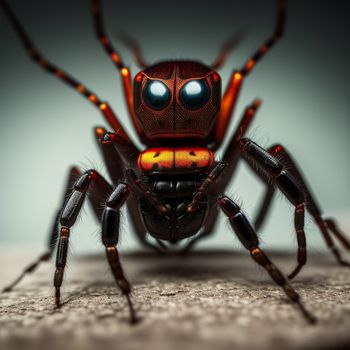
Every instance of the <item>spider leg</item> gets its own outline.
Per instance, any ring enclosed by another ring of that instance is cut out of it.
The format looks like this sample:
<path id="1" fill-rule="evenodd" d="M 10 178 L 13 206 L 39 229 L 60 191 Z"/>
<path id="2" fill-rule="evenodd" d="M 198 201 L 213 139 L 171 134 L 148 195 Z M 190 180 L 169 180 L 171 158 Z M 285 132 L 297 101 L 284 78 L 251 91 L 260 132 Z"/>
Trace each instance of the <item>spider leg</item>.
<path id="1" fill-rule="evenodd" d="M 139 192 L 141 192 L 148 200 L 157 210 L 161 215 L 166 215 L 169 211 L 169 207 L 162 204 L 147 185 L 142 182 L 133 169 L 127 169 L 126 172 L 128 177 L 130 178 L 131 182 Z"/>
<path id="2" fill-rule="evenodd" d="M 108 144 L 116 149 L 119 153 L 124 163 L 128 168 L 126 171 L 126 175 L 130 178 L 132 183 L 138 190 L 142 192 L 147 199 L 154 205 L 161 214 L 164 214 L 168 212 L 168 208 L 161 204 L 156 197 L 145 184 L 143 184 L 136 174 L 133 168 L 135 167 L 137 157 L 139 153 L 136 147 L 130 142 L 126 140 L 117 133 L 112 133 L 108 132 L 103 135 L 101 141 L 101 145 L 105 146 L 103 152 L 106 152 Z"/>
<path id="3" fill-rule="evenodd" d="M 254 221 L 254 228 L 258 233 L 265 221 L 265 220 L 268 215 L 275 192 L 276 192 L 276 188 L 272 182 L 270 177 L 263 173 L 258 171 L 254 165 L 250 163 L 246 163 L 257 176 L 264 182 L 266 186 L 266 190 L 257 213 L 256 217 Z M 277 144 L 267 149 L 268 153 L 275 157 L 276 155 L 283 163 L 283 158 L 278 157 L 276 150 L 280 150 Z M 290 170 L 290 167 L 287 168 Z"/>
<path id="4" fill-rule="evenodd" d="M 214 126 L 214 136 L 216 143 L 216 147 L 220 146 L 224 138 L 233 114 L 233 110 L 235 106 L 244 78 L 249 74 L 256 64 L 271 48 L 282 36 L 284 32 L 288 0 L 277 0 L 277 14 L 274 32 L 252 56 L 248 59 L 243 68 L 234 71 L 223 95 L 220 111 Z"/>
<path id="5" fill-rule="evenodd" d="M 212 62 L 211 67 L 214 71 L 218 69 L 224 65 L 227 58 L 231 51 L 235 49 L 241 41 L 245 33 L 241 31 L 233 35 L 225 42 L 224 43 L 217 57 L 213 63 Z"/>
<path id="6" fill-rule="evenodd" d="M 112 44 L 105 31 L 103 18 L 101 8 L 101 0 L 91 0 L 91 6 L 92 12 L 95 28 L 95 32 L 97 37 L 108 55 L 111 59 L 114 64 L 117 68 L 121 76 L 123 83 L 124 96 L 126 101 L 129 113 L 135 129 L 140 137 L 142 137 L 142 131 L 135 115 L 133 105 L 133 92 L 131 80 L 130 70 L 126 67 L 119 54 L 115 49 Z"/>
<path id="7" fill-rule="evenodd" d="M 282 163 L 265 150 L 252 141 L 246 138 L 242 138 L 236 141 L 238 144 L 243 157 L 248 163 L 259 171 L 271 181 L 271 183 L 275 184 L 291 203 L 295 208 L 294 224 L 297 237 L 298 247 L 298 265 L 288 277 L 293 279 L 305 264 L 307 259 L 306 240 L 304 229 L 304 221 L 306 201 L 304 190 L 292 173 L 290 173 Z"/>
<path id="8" fill-rule="evenodd" d="M 66 203 L 62 211 L 60 218 L 60 237 L 57 249 L 56 264 L 56 269 L 54 279 L 56 307 L 60 308 L 60 289 L 62 284 L 67 257 L 69 242 L 70 230 L 75 223 L 83 205 L 86 196 L 89 191 L 90 194 L 91 185 L 98 187 L 105 180 L 94 170 L 87 170 L 76 182 L 72 194 Z M 107 201 L 101 217 L 102 227 L 102 242 L 106 249 L 106 253 L 109 264 L 118 286 L 127 299 L 130 312 L 131 321 L 136 322 L 135 313 L 132 306 L 129 295 L 131 290 L 129 285 L 124 276 L 120 262 L 118 252 L 115 246 L 118 241 L 120 214 L 119 209 L 124 203 L 130 191 L 130 187 L 126 184 L 120 182 L 109 197 Z"/>
<path id="9" fill-rule="evenodd" d="M 277 0 L 277 12 L 275 26 L 273 34 L 263 43 L 246 62 L 240 72 L 244 77 L 250 73 L 255 66 L 266 54 L 276 43 L 284 34 L 288 1 L 289 0 Z"/>
<path id="10" fill-rule="evenodd" d="M 55 217 L 51 230 L 49 232 L 46 251 L 42 254 L 33 262 L 26 267 L 23 271 L 10 285 L 3 289 L 3 292 L 8 292 L 12 290 L 26 275 L 34 272 L 42 262 L 46 262 L 50 259 L 55 248 L 59 232 L 58 229 L 58 223 L 62 208 L 68 197 L 70 193 L 72 187 L 77 178 L 80 174 L 78 167 L 72 167 L 70 170 L 62 202 L 63 202 Z"/>
<path id="11" fill-rule="evenodd" d="M 232 178 L 236 169 L 239 160 L 241 155 L 237 142 L 237 140 L 245 135 L 248 129 L 253 121 L 257 111 L 261 104 L 261 100 L 255 99 L 251 104 L 247 106 L 240 121 L 236 130 L 231 137 L 230 141 L 226 148 L 223 152 L 223 160 L 227 165 L 224 172 L 223 172 L 218 180 L 217 185 L 214 185 L 216 193 L 223 193 L 229 182 Z"/>
<path id="12" fill-rule="evenodd" d="M 242 244 L 250 253 L 252 258 L 267 271 L 273 281 L 281 287 L 291 302 L 299 308 L 303 315 L 310 323 L 314 323 L 316 320 L 306 309 L 300 299 L 299 295 L 289 283 L 280 271 L 271 261 L 259 246 L 259 241 L 254 229 L 238 205 L 225 195 L 218 200 L 218 204 L 229 219 L 230 225 Z"/>
<path id="13" fill-rule="evenodd" d="M 60 68 L 49 61 L 38 51 L 12 10 L 5 0 L 1 0 L 0 4 L 15 30 L 30 57 L 47 72 L 52 74 L 74 89 L 99 109 L 106 121 L 113 129 L 123 135 L 127 139 L 129 138 L 118 118 L 114 113 L 108 103 L 101 101 L 97 95 L 77 80 Z"/>
<path id="14" fill-rule="evenodd" d="M 60 212 L 59 221 L 60 226 L 59 231 L 59 241 L 57 249 L 56 264 L 56 270 L 54 282 L 56 290 L 56 304 L 58 308 L 60 305 L 60 287 L 62 283 L 63 275 L 67 257 L 69 237 L 70 229 L 74 224 L 81 209 L 88 191 L 91 191 L 92 199 L 93 197 L 92 203 L 96 216 L 101 219 L 101 203 L 96 201 L 101 200 L 105 195 L 110 186 L 99 173 L 94 170 L 88 170 L 82 174 L 74 184 L 73 189 L 70 193 L 69 197 L 65 202 Z"/>
<path id="15" fill-rule="evenodd" d="M 102 222 L 102 241 L 104 246 L 105 246 L 107 258 L 111 269 L 116 282 L 121 291 L 126 297 L 129 309 L 130 317 L 130 322 L 134 324 L 138 321 L 130 298 L 131 288 L 123 272 L 122 266 L 119 259 L 119 254 L 116 245 L 118 244 L 119 236 L 119 221 L 120 213 L 119 211 L 121 207 L 125 202 L 131 190 L 130 186 L 124 183 L 120 183 L 109 197 L 106 203 L 106 207 L 104 210 Z"/>
<path id="16" fill-rule="evenodd" d="M 216 164 L 216 165 L 206 178 L 202 183 L 193 197 L 192 201 L 187 205 L 186 212 L 189 214 L 194 213 L 197 209 L 198 211 L 199 204 L 210 188 L 213 184 L 215 184 L 220 175 L 226 167 L 226 163 L 222 162 L 220 162 Z"/>
<path id="17" fill-rule="evenodd" d="M 95 127 L 95 135 L 97 139 L 99 148 L 100 149 L 109 174 L 114 184 L 121 182 L 125 177 L 125 173 L 124 169 L 130 164 L 124 164 L 123 160 L 119 154 L 117 144 L 113 143 L 112 137 L 108 142 L 108 138 L 104 137 L 104 135 L 108 134 L 103 127 Z M 131 223 L 141 243 L 156 251 L 160 253 L 161 251 L 158 247 L 149 242 L 146 237 L 146 230 L 142 221 L 139 215 L 138 204 L 138 195 L 132 192 L 127 203 L 127 208 L 128 212 L 132 219 Z"/>
<path id="18" fill-rule="evenodd" d="M 117 36 L 126 46 L 133 54 L 139 67 L 143 69 L 147 68 L 151 64 L 148 64 L 144 58 L 142 51 L 137 41 L 132 37 L 126 33 L 124 32 L 121 32 L 117 33 Z"/>
<path id="19" fill-rule="evenodd" d="M 316 222 L 329 249 L 330 249 L 340 265 L 350 266 L 350 264 L 344 260 L 334 243 L 332 235 L 347 249 L 350 250 L 350 242 L 344 233 L 340 231 L 334 219 L 329 218 L 327 219 L 323 219 L 322 211 L 304 177 L 289 152 L 281 144 L 276 144 L 269 149 L 269 153 L 280 160 L 299 183 L 304 190 L 306 210 L 307 210 Z M 256 220 L 256 229 L 259 229 L 263 223 L 272 200 L 275 187 L 271 185 L 266 177 L 261 176 L 262 180 L 267 184 L 267 188 L 263 202 Z M 253 165 L 252 167 L 256 173 L 257 172 Z"/>
<path id="20" fill-rule="evenodd" d="M 101 142 L 103 156 L 105 159 L 114 156 L 118 153 L 115 163 L 119 161 L 117 159 L 121 158 L 123 164 L 128 164 L 132 167 L 136 167 L 136 160 L 139 154 L 139 151 L 133 143 L 129 139 L 125 139 L 121 133 L 117 132 L 113 133 L 109 132 L 105 132 L 100 139 L 100 144 Z M 118 170 L 112 170 L 111 166 L 108 168 L 117 180 L 119 175 L 120 177 L 123 167 L 118 166 Z"/>
<path id="21" fill-rule="evenodd" d="M 257 110 L 261 104 L 261 100 L 256 99 L 246 108 L 236 130 L 233 135 L 229 144 L 224 152 L 223 161 L 226 166 L 224 172 L 220 173 L 220 177 L 216 178 L 217 182 L 212 185 L 209 189 L 209 192 L 214 193 L 222 193 L 233 175 L 240 156 L 240 152 L 235 141 L 240 137 L 244 136 L 253 120 Z M 202 231 L 187 244 L 182 251 L 184 253 L 188 253 L 198 241 L 210 235 L 212 232 L 216 222 L 218 211 L 217 206 L 212 203 L 211 208 Z"/>

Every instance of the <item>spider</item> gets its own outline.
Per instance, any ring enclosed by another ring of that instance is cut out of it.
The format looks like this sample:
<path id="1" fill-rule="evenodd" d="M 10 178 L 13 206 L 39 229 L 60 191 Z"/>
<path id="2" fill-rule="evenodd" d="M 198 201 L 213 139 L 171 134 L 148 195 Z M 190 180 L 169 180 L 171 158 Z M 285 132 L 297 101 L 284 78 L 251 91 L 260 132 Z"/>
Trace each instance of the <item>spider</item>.
<path id="1" fill-rule="evenodd" d="M 313 217 L 328 247 L 341 265 L 350 265 L 344 261 L 334 243 L 334 238 L 338 239 L 346 248 L 350 249 L 350 243 L 332 219 L 324 219 L 320 209 L 304 178 L 286 148 L 279 144 L 275 144 L 266 150 L 245 136 L 260 105 L 260 100 L 254 100 L 245 110 L 236 130 L 231 136 L 220 161 L 216 159 L 216 152 L 221 146 L 233 114 L 235 105 L 244 81 L 257 64 L 284 34 L 287 6 L 287 0 L 277 0 L 277 15 L 274 31 L 240 69 L 233 71 L 227 87 L 221 97 L 221 79 L 216 70 L 224 63 L 231 44 L 226 45 L 211 66 L 194 61 L 162 61 L 153 65 L 146 64 L 137 45 L 129 40 L 129 45 L 133 50 L 137 61 L 143 69 L 135 76 L 132 88 L 131 74 L 105 32 L 100 0 L 91 0 L 93 19 L 97 38 L 120 73 L 129 114 L 139 138 L 145 149 L 141 151 L 131 140 L 112 108 L 85 86 L 41 55 L 32 42 L 6 1 L 1 0 L 2 7 L 31 58 L 44 69 L 77 91 L 98 109 L 113 132 L 108 132 L 102 126 L 94 129 L 106 167 L 113 183 L 111 184 L 93 169 L 82 172 L 76 167 L 70 168 L 64 200 L 57 213 L 57 220 L 50 233 L 48 250 L 22 272 L 20 276 L 3 291 L 10 291 L 26 274 L 34 271 L 40 263 L 50 259 L 57 244 L 56 268 L 54 279 L 56 308 L 61 307 L 60 292 L 66 264 L 70 232 L 87 197 L 101 226 L 101 236 L 107 259 L 116 282 L 127 301 L 131 322 L 138 320 L 131 299 L 131 287 L 125 276 L 119 259 L 118 242 L 121 207 L 126 204 L 133 228 L 141 242 L 158 251 L 163 251 L 182 240 L 191 237 L 184 249 L 188 251 L 202 238 L 211 234 L 220 210 L 227 216 L 231 226 L 241 243 L 249 252 L 253 260 L 264 268 L 276 284 L 281 287 L 289 299 L 311 324 L 316 319 L 304 306 L 299 295 L 290 284 L 290 280 L 295 277 L 306 263 L 307 257 L 304 223 L 305 209 Z M 298 246 L 297 264 L 287 279 L 261 248 L 257 234 L 264 221 L 276 189 L 280 190 L 295 208 L 294 220 Z M 238 204 L 226 195 L 217 195 L 225 190 L 242 157 L 266 186 L 266 192 L 254 223 L 250 223 Z"/>

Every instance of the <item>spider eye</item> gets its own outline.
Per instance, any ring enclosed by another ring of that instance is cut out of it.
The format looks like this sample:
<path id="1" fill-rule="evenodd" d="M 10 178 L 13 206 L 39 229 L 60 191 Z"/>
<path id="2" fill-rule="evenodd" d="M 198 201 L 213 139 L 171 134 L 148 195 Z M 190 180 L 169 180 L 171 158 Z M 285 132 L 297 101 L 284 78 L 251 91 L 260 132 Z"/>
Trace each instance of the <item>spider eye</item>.
<path id="1" fill-rule="evenodd" d="M 204 80 L 193 80 L 186 83 L 182 88 L 180 92 L 180 97 L 182 104 L 186 107 L 190 109 L 198 109 L 206 104 L 210 96 L 210 92 L 209 88 L 207 84 Z"/>
<path id="2" fill-rule="evenodd" d="M 144 100 L 149 107 L 156 110 L 160 110 L 164 108 L 169 104 L 170 98 L 170 94 L 169 90 L 165 84 L 160 81 L 156 80 L 152 80 L 152 81 L 147 82 L 145 88 L 144 86 L 143 95 Z"/>

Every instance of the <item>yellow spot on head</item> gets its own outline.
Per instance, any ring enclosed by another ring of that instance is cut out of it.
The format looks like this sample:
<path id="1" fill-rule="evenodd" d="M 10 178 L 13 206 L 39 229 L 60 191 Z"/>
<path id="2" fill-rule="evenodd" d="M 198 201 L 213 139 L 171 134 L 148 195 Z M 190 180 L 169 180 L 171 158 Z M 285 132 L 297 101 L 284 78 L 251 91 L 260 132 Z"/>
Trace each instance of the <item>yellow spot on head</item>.
<path id="1" fill-rule="evenodd" d="M 107 109 L 107 107 L 106 103 L 101 103 L 103 104 L 99 104 L 101 105 L 99 106 L 101 110 L 103 110 Z"/>

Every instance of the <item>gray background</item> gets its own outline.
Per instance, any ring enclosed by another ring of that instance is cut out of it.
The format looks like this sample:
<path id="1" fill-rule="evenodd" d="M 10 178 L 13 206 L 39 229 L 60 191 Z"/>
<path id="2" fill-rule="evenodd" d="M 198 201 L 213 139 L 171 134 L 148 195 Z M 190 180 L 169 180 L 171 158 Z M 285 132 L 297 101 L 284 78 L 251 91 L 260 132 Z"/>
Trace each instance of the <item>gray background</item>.
<path id="1" fill-rule="evenodd" d="M 287 31 L 283 39 L 256 68 L 245 82 L 236 111 L 235 125 L 246 104 L 256 97 L 262 98 L 264 102 L 249 135 L 264 146 L 277 142 L 283 143 L 292 152 L 310 181 L 319 201 L 327 214 L 334 214 L 340 221 L 344 229 L 350 229 L 348 219 L 350 190 L 347 182 L 350 168 L 348 158 L 350 121 L 348 116 L 350 43 L 346 1 L 290 1 Z M 42 247 L 60 198 L 68 167 L 73 163 L 85 168 L 94 167 L 106 174 L 93 137 L 92 127 L 103 123 L 98 111 L 74 91 L 43 71 L 28 59 L 9 22 L 0 10 L 0 126 L 0 160 L 2 167 L 0 174 L 0 224 L 0 244 L 4 247 L 20 246 L 38 249 Z M 272 31 L 275 13 L 275 1 L 180 1 L 105 2 L 106 27 L 111 36 L 122 28 L 140 41 L 147 59 L 152 62 L 166 58 L 198 59 L 208 64 L 213 61 L 223 41 L 236 31 L 243 29 L 247 30 L 246 39 L 230 57 L 224 68 L 219 71 L 225 85 L 232 69 L 241 65 Z M 16 1 L 10 2 L 36 44 L 47 57 L 82 81 L 102 98 L 110 102 L 132 135 L 131 125 L 127 117 L 119 76 L 94 36 L 88 1 L 79 0 L 45 1 Z M 290 248 L 295 245 L 293 230 L 293 209 L 280 195 L 275 202 L 273 212 L 261 235 L 266 247 Z M 252 216 L 263 187 L 242 164 L 228 194 L 241 200 L 248 215 Z M 99 250 L 99 230 L 88 208 L 73 233 L 73 251 L 83 252 Z M 235 248 L 240 247 L 222 216 L 215 236 L 202 243 L 204 247 L 223 246 Z M 137 248 L 125 216 L 121 236 L 122 251 Z M 323 249 L 323 243 L 315 226 L 308 219 L 307 231 L 312 251 Z M 139 71 L 128 51 L 114 39 L 124 59 L 130 65 L 133 75 Z"/>

